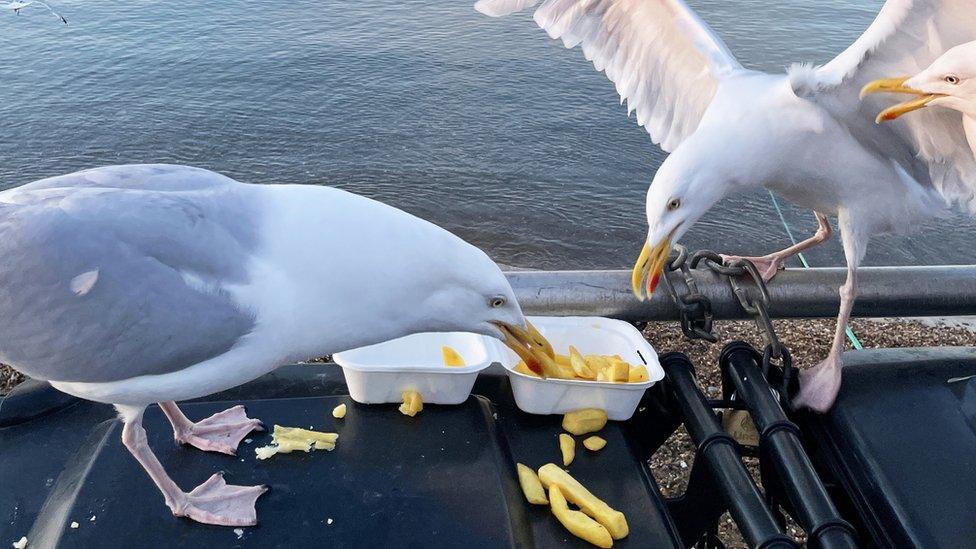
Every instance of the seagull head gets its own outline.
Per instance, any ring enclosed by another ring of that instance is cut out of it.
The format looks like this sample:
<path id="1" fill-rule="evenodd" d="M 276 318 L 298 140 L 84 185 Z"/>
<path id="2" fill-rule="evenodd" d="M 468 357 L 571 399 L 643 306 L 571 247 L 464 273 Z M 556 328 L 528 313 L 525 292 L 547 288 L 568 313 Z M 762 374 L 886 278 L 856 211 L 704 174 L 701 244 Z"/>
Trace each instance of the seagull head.
<path id="1" fill-rule="evenodd" d="M 397 279 L 391 282 L 398 286 L 397 293 L 411 297 L 399 302 L 391 313 L 406 321 L 400 324 L 409 327 L 411 332 L 464 332 L 477 333 L 501 340 L 519 356 L 536 373 L 543 375 L 543 362 L 554 359 L 555 355 L 551 345 L 525 317 L 508 280 L 496 263 L 481 250 L 446 231 L 432 226 L 435 230 L 425 238 L 424 249 L 419 258 L 416 250 L 405 252 L 406 245 L 391 251 L 401 266 Z"/>
<path id="2" fill-rule="evenodd" d="M 912 76 L 905 76 L 875 80 L 867 84 L 861 91 L 861 98 L 874 93 L 895 93 L 915 96 L 913 99 L 897 104 L 880 112 L 875 121 L 879 123 L 894 120 L 910 112 L 929 106 L 939 106 L 956 110 L 971 115 L 976 115 L 976 40 L 950 49 L 924 70 Z"/>
<path id="3" fill-rule="evenodd" d="M 652 295 L 661 277 L 673 243 L 678 241 L 707 211 L 725 195 L 732 186 L 729 173 L 719 166 L 715 156 L 704 158 L 700 151 L 717 150 L 696 146 L 696 139 L 691 139 L 678 147 L 665 161 L 658 170 L 647 192 L 646 213 L 648 224 L 648 235 L 632 271 L 632 291 L 639 300 L 644 300 Z"/>

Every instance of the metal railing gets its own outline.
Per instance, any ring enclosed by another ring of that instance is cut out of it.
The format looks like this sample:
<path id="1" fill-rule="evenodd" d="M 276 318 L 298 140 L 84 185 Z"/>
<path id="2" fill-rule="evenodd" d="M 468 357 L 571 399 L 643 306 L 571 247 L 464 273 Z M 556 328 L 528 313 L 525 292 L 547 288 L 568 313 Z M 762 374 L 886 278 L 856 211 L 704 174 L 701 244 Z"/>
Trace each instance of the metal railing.
<path id="1" fill-rule="evenodd" d="M 680 310 L 663 284 L 648 302 L 638 302 L 631 292 L 631 271 L 601 270 L 597 271 L 514 271 L 506 273 L 526 314 L 549 315 L 596 315 L 632 321 L 665 320 L 680 320 Z M 976 315 L 976 265 L 954 266 L 865 267 L 858 269 L 858 294 L 852 315 L 864 317 Z M 768 284 L 769 316 L 776 318 L 835 317 L 839 306 L 839 287 L 845 282 L 846 268 L 784 269 Z M 715 319 L 752 319 L 741 307 L 728 278 L 704 267 L 689 270 L 700 293 L 708 299 Z M 681 285 L 681 273 L 671 272 L 667 276 Z"/>

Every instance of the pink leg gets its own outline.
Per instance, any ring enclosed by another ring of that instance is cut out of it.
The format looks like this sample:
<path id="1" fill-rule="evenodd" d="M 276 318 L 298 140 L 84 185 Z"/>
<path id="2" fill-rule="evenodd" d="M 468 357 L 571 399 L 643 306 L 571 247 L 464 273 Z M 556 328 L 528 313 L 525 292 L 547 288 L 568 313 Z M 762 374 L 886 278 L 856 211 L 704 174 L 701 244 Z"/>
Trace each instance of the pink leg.
<path id="1" fill-rule="evenodd" d="M 190 444 L 201 450 L 218 452 L 231 455 L 235 455 L 238 446 L 243 438 L 253 430 L 263 430 L 262 424 L 259 420 L 248 418 L 245 413 L 243 406 L 238 405 L 213 415 L 196 423 L 191 422 L 182 412 L 174 402 L 161 402 L 159 406 L 172 424 L 176 441 L 182 444 Z"/>
<path id="2" fill-rule="evenodd" d="M 842 375 L 842 355 L 845 343 L 845 330 L 848 324 L 856 293 L 856 267 L 849 266 L 847 280 L 840 290 L 841 302 L 834 339 L 828 357 L 816 366 L 801 372 L 800 381 L 800 392 L 792 403 L 797 407 L 805 407 L 823 414 L 832 407 L 840 388 Z"/>
<path id="3" fill-rule="evenodd" d="M 122 433 L 122 442 L 143 467 L 163 494 L 167 505 L 175 516 L 184 516 L 202 523 L 224 526 L 251 526 L 257 523 L 255 504 L 257 499 L 268 489 L 263 486 L 238 486 L 226 484 L 221 474 L 215 474 L 202 484 L 188 493 L 183 492 L 167 474 L 147 443 L 146 430 L 142 427 L 142 410 L 135 410 L 119 407 L 125 421 Z"/>
<path id="4" fill-rule="evenodd" d="M 818 230 L 813 236 L 790 247 L 780 251 L 760 257 L 722 256 L 723 260 L 727 264 L 739 259 L 746 259 L 754 263 L 765 281 L 771 280 L 783 266 L 784 262 L 797 254 L 822 243 L 829 238 L 832 232 L 828 218 L 819 212 L 814 212 L 818 222 Z"/>

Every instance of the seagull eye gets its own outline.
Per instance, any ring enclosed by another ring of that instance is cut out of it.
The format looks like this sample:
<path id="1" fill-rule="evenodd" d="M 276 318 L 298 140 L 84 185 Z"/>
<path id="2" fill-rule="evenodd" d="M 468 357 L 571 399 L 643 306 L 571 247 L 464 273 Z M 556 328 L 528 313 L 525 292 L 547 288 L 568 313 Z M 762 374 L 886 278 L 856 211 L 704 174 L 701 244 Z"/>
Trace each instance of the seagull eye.
<path id="1" fill-rule="evenodd" d="M 672 198 L 667 205 L 667 210 L 670 211 L 676 210 L 681 205 L 681 201 L 677 198 Z"/>
<path id="2" fill-rule="evenodd" d="M 960 79 L 958 76 L 954 75 L 948 75 L 944 77 L 944 81 L 949 84 L 954 85 L 956 85 L 960 83 Z"/>
<path id="3" fill-rule="evenodd" d="M 494 297 L 490 299 L 489 304 L 491 308 L 499 308 L 503 306 L 508 302 L 504 297 L 497 296 L 499 297 Z"/>

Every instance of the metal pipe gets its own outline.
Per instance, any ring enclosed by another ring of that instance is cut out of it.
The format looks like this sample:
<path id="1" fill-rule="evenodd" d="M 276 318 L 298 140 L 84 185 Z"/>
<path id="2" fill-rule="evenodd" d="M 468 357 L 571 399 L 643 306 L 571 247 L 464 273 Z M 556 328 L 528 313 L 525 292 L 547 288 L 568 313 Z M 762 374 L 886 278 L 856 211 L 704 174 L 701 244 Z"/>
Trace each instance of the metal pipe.
<path id="1" fill-rule="evenodd" d="M 715 484 L 716 495 L 723 498 L 728 509 L 750 547 L 765 548 L 787 548 L 797 546 L 791 539 L 783 533 L 741 460 L 737 445 L 723 429 L 694 380 L 693 368 L 687 357 L 678 353 L 670 353 L 661 357 L 661 363 L 667 374 L 667 384 L 673 393 L 684 417 L 684 423 L 689 434 L 697 447 L 696 459 L 705 460 Z"/>
<path id="2" fill-rule="evenodd" d="M 526 314 L 565 316 L 574 315 L 593 315 L 637 321 L 678 319 L 678 310 L 662 287 L 647 302 L 638 302 L 630 291 L 630 271 L 514 271 L 506 273 Z M 976 265 L 955 266 L 865 267 L 858 270 L 858 294 L 852 314 L 859 317 L 944 316 L 976 314 Z M 808 269 L 788 269 L 778 274 L 768 285 L 771 300 L 768 314 L 776 318 L 835 317 L 839 306 L 839 289 L 846 277 L 846 268 L 812 268 Z M 694 269 L 693 273 L 702 294 L 709 299 L 716 319 L 748 319 L 738 303 L 727 279 L 707 269 Z"/>
<path id="3" fill-rule="evenodd" d="M 858 548 L 853 527 L 841 518 L 802 445 L 798 427 L 790 421 L 772 394 L 759 365 L 757 352 L 745 342 L 732 342 L 725 347 L 720 356 L 721 367 L 734 386 L 738 400 L 744 401 L 760 436 L 760 447 L 764 458 L 771 462 L 784 496 L 788 500 L 798 522 L 809 533 L 808 544 L 810 548 L 839 549 L 854 549 Z"/>

